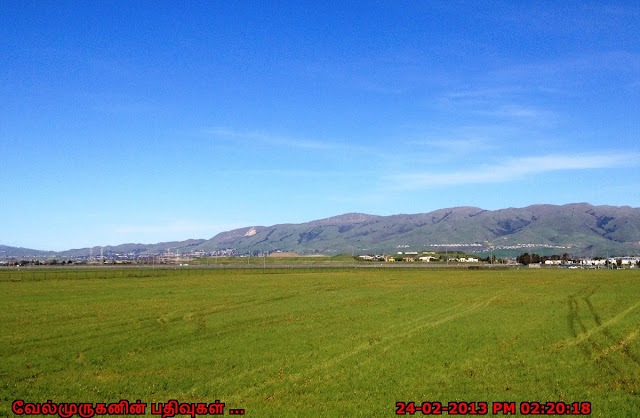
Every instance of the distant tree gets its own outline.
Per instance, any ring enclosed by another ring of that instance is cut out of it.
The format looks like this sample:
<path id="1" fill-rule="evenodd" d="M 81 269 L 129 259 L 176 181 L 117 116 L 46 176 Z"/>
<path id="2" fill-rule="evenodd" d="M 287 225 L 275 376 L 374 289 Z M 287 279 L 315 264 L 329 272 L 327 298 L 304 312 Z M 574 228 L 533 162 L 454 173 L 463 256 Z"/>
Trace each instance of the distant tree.
<path id="1" fill-rule="evenodd" d="M 517 257 L 516 256 L 516 261 L 519 263 L 527 265 L 530 264 L 535 263 L 539 263 L 541 262 L 541 258 L 538 254 L 534 254 L 524 253 Z"/>
<path id="2" fill-rule="evenodd" d="M 529 253 L 526 252 L 516 257 L 516 260 L 518 263 L 527 265 L 531 263 L 531 257 Z"/>
<path id="3" fill-rule="evenodd" d="M 565 262 L 569 261 L 569 254 L 565 252 L 565 253 L 562 254 L 562 259 L 561 259 L 563 263 L 567 263 Z"/>

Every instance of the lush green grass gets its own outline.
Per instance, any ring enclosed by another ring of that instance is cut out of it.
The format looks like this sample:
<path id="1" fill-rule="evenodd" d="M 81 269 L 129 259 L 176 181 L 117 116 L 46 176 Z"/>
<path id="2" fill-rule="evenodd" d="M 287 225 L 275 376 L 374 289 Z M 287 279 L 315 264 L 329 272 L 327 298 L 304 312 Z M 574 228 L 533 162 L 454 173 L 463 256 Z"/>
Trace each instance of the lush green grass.
<path id="1" fill-rule="evenodd" d="M 307 270 L 208 270 L 157 277 L 158 271 L 132 278 L 134 270 L 111 270 L 103 276 L 45 276 L 38 272 L 21 280 L 0 271 L 0 416 L 11 416 L 11 402 L 18 398 L 33 402 L 113 402 L 122 399 L 163 402 L 173 398 L 186 402 L 226 402 L 228 408 L 245 408 L 248 416 L 394 416 L 396 401 L 591 401 L 594 416 L 635 416 L 640 407 L 640 271 L 543 270 L 493 271 L 352 268 Z"/>

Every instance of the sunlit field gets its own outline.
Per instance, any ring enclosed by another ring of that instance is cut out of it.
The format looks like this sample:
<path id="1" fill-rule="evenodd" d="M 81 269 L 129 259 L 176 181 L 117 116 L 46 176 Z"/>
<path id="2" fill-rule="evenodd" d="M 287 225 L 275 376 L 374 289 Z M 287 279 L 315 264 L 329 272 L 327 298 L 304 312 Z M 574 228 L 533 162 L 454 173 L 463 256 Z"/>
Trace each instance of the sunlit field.
<path id="1" fill-rule="evenodd" d="M 193 269 L 176 274 L 168 270 L 105 269 L 98 271 L 30 271 L 22 275 L 0 270 L 0 416 L 12 416 L 12 402 L 17 399 L 33 403 L 141 401 L 150 405 L 174 399 L 184 403 L 225 402 L 225 416 L 232 409 L 245 409 L 245 416 L 266 417 L 301 416 L 395 416 L 397 402 L 487 402 L 490 413 L 493 402 L 563 402 L 567 404 L 590 402 L 593 416 L 638 416 L 640 409 L 640 271 L 537 270 L 489 271 L 418 269 L 303 269 Z"/>

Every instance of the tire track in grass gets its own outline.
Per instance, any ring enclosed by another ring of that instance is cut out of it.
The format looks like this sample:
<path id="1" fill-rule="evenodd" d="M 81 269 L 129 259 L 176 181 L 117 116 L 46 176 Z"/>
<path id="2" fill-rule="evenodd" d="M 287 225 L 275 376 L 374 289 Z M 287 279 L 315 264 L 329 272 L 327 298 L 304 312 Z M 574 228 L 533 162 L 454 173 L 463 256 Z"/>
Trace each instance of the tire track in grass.
<path id="1" fill-rule="evenodd" d="M 291 374 L 285 378 L 292 383 L 300 381 L 323 370 L 330 369 L 347 360 L 357 355 L 380 345 L 384 345 L 386 351 L 389 346 L 401 343 L 413 337 L 414 335 L 427 329 L 435 328 L 439 326 L 465 316 L 476 312 L 489 306 L 499 295 L 496 295 L 486 300 L 477 302 L 467 308 L 462 310 L 458 310 L 462 303 L 449 308 L 443 311 L 431 314 L 412 320 L 400 330 L 397 325 L 389 327 L 387 331 L 383 333 L 385 336 L 378 339 L 370 340 L 359 345 L 347 352 L 311 367 L 302 372 Z M 277 378 L 272 378 L 262 383 L 251 387 L 241 394 L 235 394 L 240 398 L 245 398 L 260 389 L 282 382 L 284 378 L 279 377 Z M 441 316 L 441 317 L 425 323 L 425 320 L 431 319 L 434 316 Z M 443 317 L 441 315 L 449 312 L 453 312 Z"/>
<path id="2" fill-rule="evenodd" d="M 602 365 L 611 372 L 613 376 L 618 376 L 608 384 L 621 389 L 630 394 L 635 394 L 638 383 L 638 373 L 632 369 L 640 368 L 640 360 L 637 355 L 629 350 L 629 342 L 636 338 L 640 330 L 636 329 L 619 341 L 611 332 L 609 327 L 615 324 L 640 306 L 640 300 L 604 323 L 590 299 L 599 287 L 594 288 L 586 289 L 568 297 L 569 312 L 568 317 L 568 325 L 573 338 L 568 341 L 558 343 L 556 348 L 566 348 L 578 345 L 586 358 Z M 580 318 L 582 312 L 578 297 L 580 297 L 587 308 L 590 318 L 595 326 L 588 327 L 584 320 Z M 632 364 L 631 368 L 621 364 L 612 354 L 620 352 L 624 359 L 628 359 Z M 600 333 L 605 342 L 599 342 L 597 337 Z"/>
<path id="3" fill-rule="evenodd" d="M 591 335 L 596 330 L 601 329 L 602 323 L 600 316 L 595 309 L 589 298 L 595 293 L 597 287 L 585 288 L 575 294 L 568 297 L 569 310 L 568 319 L 569 327 L 573 338 L 572 342 L 569 346 L 579 345 L 577 346 L 583 353 L 586 358 L 592 358 L 594 353 L 599 352 L 601 348 L 600 344 Z M 586 304 L 592 320 L 597 326 L 590 328 L 581 317 L 580 299 Z M 603 363 L 607 369 L 613 370 L 619 375 L 619 370 L 613 361 L 609 358 L 603 358 Z M 605 329 L 607 333 L 603 333 L 606 338 L 611 338 L 608 329 Z"/>
<path id="4" fill-rule="evenodd" d="M 637 357 L 629 351 L 628 347 L 629 343 L 636 339 L 640 333 L 640 329 L 635 329 L 629 334 L 624 338 L 618 342 L 602 350 L 598 356 L 593 358 L 595 360 L 600 360 L 605 357 L 609 356 L 612 353 L 620 350 L 628 356 L 637 364 L 639 364 Z"/>
<path id="5" fill-rule="evenodd" d="M 577 301 L 574 300 L 575 295 L 569 296 L 570 312 L 570 327 L 575 337 L 561 345 L 567 347 L 577 345 L 590 338 L 595 333 L 602 332 L 610 337 L 608 327 L 616 323 L 621 319 L 625 317 L 630 313 L 640 307 L 640 301 L 629 307 L 614 317 L 604 322 L 600 321 L 599 316 L 592 311 L 592 315 L 596 326 L 588 329 L 582 320 L 578 318 L 578 313 L 579 309 Z M 575 330 L 575 326 L 571 325 L 571 322 L 577 323 L 582 330 L 579 334 Z"/>
<path id="6" fill-rule="evenodd" d="M 424 324 L 414 328 L 401 335 L 394 337 L 395 344 L 397 344 L 404 340 L 411 338 L 416 334 L 426 329 L 433 328 L 446 323 L 488 307 L 492 302 L 498 298 L 498 294 L 486 300 L 479 302 L 464 310 L 447 316 L 431 323 Z M 393 345 L 393 343 L 386 345 L 388 346 Z"/>
<path id="7" fill-rule="evenodd" d="M 590 298 L 595 292 L 595 288 L 588 296 L 584 298 L 586 304 L 594 320 L 598 327 L 602 327 L 603 325 L 600 316 L 595 309 L 590 299 Z M 640 365 L 640 363 L 635 355 L 629 351 L 625 344 L 619 347 L 622 348 L 621 352 L 633 362 L 637 365 Z M 607 339 L 609 341 L 613 341 L 617 340 L 615 336 L 613 336 L 609 330 L 608 325 L 601 330 L 603 334 Z M 623 341 L 619 341 L 612 345 L 616 346 Z M 601 360 L 605 357 L 600 356 L 596 359 Z M 640 301 L 639 301 L 637 305 L 640 305 Z"/>
<path id="8" fill-rule="evenodd" d="M 346 359 L 373 345 L 369 342 L 358 345 L 352 352 L 342 354 L 328 362 L 318 365 L 306 370 L 309 373 L 315 373 L 315 372 L 329 367 L 328 363 L 334 364 Z M 233 380 L 243 379 L 251 377 L 257 374 L 263 374 L 266 368 L 263 364 L 259 367 L 255 368 L 239 373 L 233 375 Z M 418 323 L 442 313 L 443 312 L 433 312 L 429 314 L 409 321 L 409 324 L 413 324 Z M 279 382 L 283 379 L 280 378 L 260 383 L 257 387 L 253 387 L 248 390 L 249 393 L 254 391 L 260 387 L 264 387 L 270 384 Z M 397 325 L 389 328 L 383 333 L 386 335 L 390 335 L 393 330 L 397 330 Z M 291 376 L 298 376 L 298 378 L 302 378 L 307 374 L 297 373 L 296 374 L 287 376 L 291 380 L 297 380 Z M 458 304 L 458 305 L 448 308 L 445 312 L 453 311 L 459 308 L 463 304 Z M 374 340 L 375 345 L 379 343 L 383 340 Z M 219 378 L 218 380 L 224 381 L 228 378 Z M 391 337 L 387 337 L 386 339 L 393 338 Z"/>

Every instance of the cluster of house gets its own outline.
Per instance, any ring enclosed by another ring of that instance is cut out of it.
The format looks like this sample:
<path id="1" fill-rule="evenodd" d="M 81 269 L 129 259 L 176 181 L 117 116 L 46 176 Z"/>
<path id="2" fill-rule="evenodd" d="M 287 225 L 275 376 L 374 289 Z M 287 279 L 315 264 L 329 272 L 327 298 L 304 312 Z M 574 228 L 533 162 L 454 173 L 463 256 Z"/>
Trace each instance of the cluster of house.
<path id="1" fill-rule="evenodd" d="M 369 254 L 365 255 L 359 255 L 358 257 L 364 260 L 371 261 L 376 261 L 395 262 L 399 261 L 410 262 L 428 262 L 440 260 L 440 256 L 426 255 L 418 256 L 418 252 L 398 252 L 397 255 L 386 255 L 382 254 L 378 255 L 373 255 Z M 479 258 L 468 257 L 453 258 L 449 258 L 449 262 L 471 263 L 475 263 L 479 262 Z"/>
<path id="2" fill-rule="evenodd" d="M 599 268 L 603 267 L 614 266 L 634 268 L 640 264 L 640 257 L 611 257 L 607 258 L 602 258 L 592 259 L 588 258 L 577 260 L 553 260 L 551 259 L 545 260 L 543 264 L 549 266 L 563 266 L 571 268 Z M 541 263 L 533 263 L 528 266 L 532 268 L 540 267 Z"/>
<path id="3" fill-rule="evenodd" d="M 543 263 L 546 265 L 570 265 L 593 266 L 601 266 L 617 264 L 619 259 L 622 266 L 627 265 L 631 266 L 636 265 L 640 262 L 640 257 L 609 257 L 611 258 L 596 259 L 592 259 L 588 258 L 575 261 L 571 260 L 547 260 Z"/>
<path id="4" fill-rule="evenodd" d="M 576 266 L 574 268 L 582 268 L 612 266 L 618 265 L 624 267 L 629 267 L 633 268 L 640 265 L 640 256 L 612 257 L 600 259 L 600 258 L 595 259 L 587 258 L 579 260 L 574 260 L 548 259 L 541 263 L 535 263 L 529 264 L 530 268 L 540 267 L 542 264 L 548 266 Z M 373 261 L 398 262 L 398 261 L 409 262 L 424 262 L 424 263 L 442 260 L 440 256 L 423 254 L 419 256 L 418 252 L 398 252 L 398 255 L 388 255 L 382 254 L 376 255 L 368 254 L 359 256 L 362 260 Z M 449 262 L 458 263 L 478 263 L 480 259 L 470 256 L 465 256 L 456 258 L 452 257 L 448 259 Z M 516 263 L 511 260 L 507 260 L 511 263 Z"/>
<path id="5" fill-rule="evenodd" d="M 614 257 L 603 259 L 584 259 L 579 261 L 579 264 L 586 266 L 603 266 L 609 264 L 617 264 L 619 259 L 621 265 L 625 266 L 626 265 L 632 266 L 637 265 L 640 261 L 640 257 L 620 257 L 616 258 Z"/>

